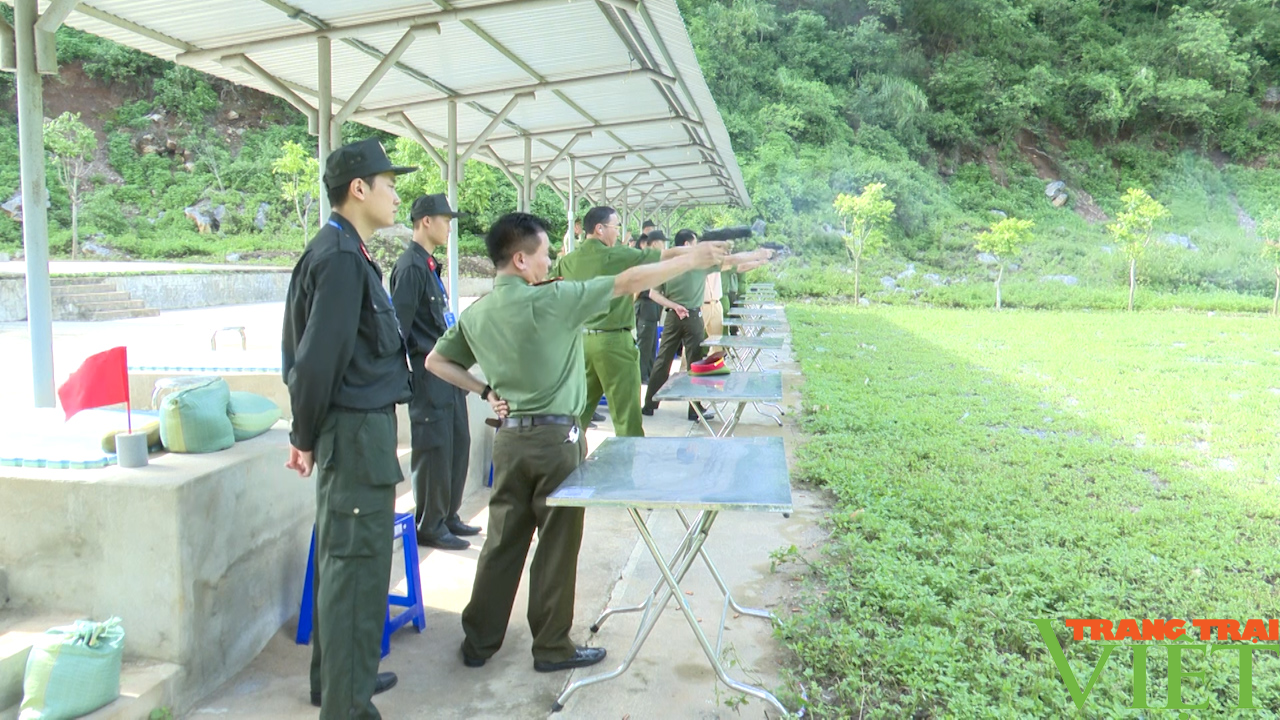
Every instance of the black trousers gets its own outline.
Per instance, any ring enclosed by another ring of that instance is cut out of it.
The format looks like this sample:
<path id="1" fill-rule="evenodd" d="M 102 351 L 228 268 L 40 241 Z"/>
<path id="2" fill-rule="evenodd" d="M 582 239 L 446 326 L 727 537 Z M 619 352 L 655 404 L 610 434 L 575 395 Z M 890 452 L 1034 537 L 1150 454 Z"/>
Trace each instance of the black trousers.
<path id="1" fill-rule="evenodd" d="M 675 358 L 677 347 L 683 347 L 685 360 L 690 363 L 696 362 L 705 357 L 706 350 L 701 344 L 707 337 L 700 309 L 692 309 L 684 320 L 679 318 L 674 311 L 666 310 L 661 340 L 657 358 L 650 374 L 645 403 L 646 407 L 656 407 L 653 397 L 668 380 L 671 366 Z"/>
<path id="2" fill-rule="evenodd" d="M 458 522 L 469 465 L 470 439 L 465 392 L 422 369 L 419 360 L 414 360 L 414 396 L 410 406 L 411 432 L 411 475 L 415 504 L 416 527 L 422 535 L 437 538 L 447 533 L 446 522 Z"/>

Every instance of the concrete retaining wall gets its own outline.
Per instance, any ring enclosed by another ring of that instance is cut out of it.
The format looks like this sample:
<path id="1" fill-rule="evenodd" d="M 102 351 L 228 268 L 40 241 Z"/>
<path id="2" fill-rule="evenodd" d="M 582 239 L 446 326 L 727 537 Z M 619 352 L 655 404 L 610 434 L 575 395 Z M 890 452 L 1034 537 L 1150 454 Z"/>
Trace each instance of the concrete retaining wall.
<path id="1" fill-rule="evenodd" d="M 160 455 L 143 469 L 59 470 L 0 468 L 0 567 L 7 574 L 11 603 L 19 609 L 85 614 L 99 620 L 118 615 L 126 631 L 126 656 L 174 662 L 184 668 L 179 705 L 184 707 L 214 689 L 248 664 L 298 609 L 314 512 L 314 485 L 282 467 L 287 453 L 287 432 L 278 429 L 219 453 L 204 455 Z"/>
<path id="2" fill-rule="evenodd" d="M 288 269 L 253 270 L 203 273 L 104 275 L 102 281 L 113 283 L 118 290 L 129 292 L 136 299 L 143 300 L 147 307 L 159 310 L 172 310 L 227 305 L 284 301 L 291 273 Z M 0 322 L 15 322 L 27 320 L 25 276 L 6 276 L 0 278 Z M 493 278 L 459 278 L 460 297 L 479 297 L 492 291 Z"/>

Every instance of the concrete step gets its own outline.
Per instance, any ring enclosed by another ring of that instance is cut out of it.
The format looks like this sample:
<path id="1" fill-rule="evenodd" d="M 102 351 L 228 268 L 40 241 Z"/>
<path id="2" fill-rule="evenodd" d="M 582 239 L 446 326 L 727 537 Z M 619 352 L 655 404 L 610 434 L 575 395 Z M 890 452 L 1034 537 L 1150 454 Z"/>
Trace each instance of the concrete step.
<path id="1" fill-rule="evenodd" d="M 133 299 L 129 292 L 110 290 L 101 292 L 54 296 L 53 300 L 64 305 L 85 306 L 97 303 L 125 301 Z"/>
<path id="2" fill-rule="evenodd" d="M 102 278 L 88 275 L 81 276 L 78 275 L 74 276 L 63 276 L 51 277 L 50 281 L 51 287 L 55 288 L 87 284 L 97 284 L 105 282 Z"/>
<path id="3" fill-rule="evenodd" d="M 84 319 L 92 321 L 114 320 L 151 317 L 156 317 L 160 314 L 158 310 L 144 307 L 138 308 L 110 310 L 92 310 L 86 313 Z"/>
<path id="4" fill-rule="evenodd" d="M 170 718 L 178 717 L 174 705 L 176 701 L 178 685 L 183 672 L 180 666 L 169 663 L 144 661 L 134 662 L 127 661 L 122 665 L 120 695 L 115 701 L 81 718 L 81 720 L 150 720 L 154 710 L 169 710 L 161 717 Z M 21 699 L 16 703 L 0 712 L 0 720 L 17 720 Z"/>
<path id="5" fill-rule="evenodd" d="M 17 705 L 22 701 L 23 681 L 28 654 L 33 641 L 51 627 L 70 625 L 77 619 L 88 615 L 63 614 L 11 613 L 0 614 L 0 708 L 14 707 L 12 717 L 17 717 Z M 9 720 L 9 716 L 0 710 L 0 720 Z"/>
<path id="6" fill-rule="evenodd" d="M 115 284 L 100 282 L 74 284 L 51 287 L 51 297 L 56 298 L 67 297 L 69 296 L 78 298 L 84 296 L 106 293 L 112 293 L 117 292 Z"/>
<path id="7" fill-rule="evenodd" d="M 77 303 L 76 306 L 81 312 L 87 315 L 96 312 L 115 310 L 142 309 L 146 308 L 145 303 L 141 300 L 132 299 L 129 295 L 122 293 L 123 297 L 116 299 L 96 301 L 87 303 Z"/>

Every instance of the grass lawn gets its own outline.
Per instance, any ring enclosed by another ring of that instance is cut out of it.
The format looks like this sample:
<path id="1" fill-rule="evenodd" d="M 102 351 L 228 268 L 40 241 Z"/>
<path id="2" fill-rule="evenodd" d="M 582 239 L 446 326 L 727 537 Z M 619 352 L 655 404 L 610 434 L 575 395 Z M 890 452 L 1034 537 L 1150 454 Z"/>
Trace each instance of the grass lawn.
<path id="1" fill-rule="evenodd" d="M 782 636 L 799 657 L 795 679 L 819 717 L 881 718 L 1180 717 L 1174 710 L 1133 710 L 1132 650 L 1115 651 L 1079 713 L 1031 619 L 1050 617 L 1082 688 L 1103 651 L 1099 642 L 1074 642 L 1062 619 L 1182 618 L 1230 618 L 1280 618 L 1280 321 L 1270 317 L 1171 313 L 968 311 L 900 307 L 790 306 L 794 346 L 806 378 L 802 424 L 811 439 L 801 448 L 796 477 L 827 486 L 837 499 L 827 524 L 832 538 L 814 566 L 782 553 L 789 570 L 812 578 L 798 612 L 783 621 Z M 1253 653 L 1253 710 L 1238 710 L 1239 654 L 1186 652 L 1184 670 L 1208 674 L 1183 680 L 1184 703 L 1211 703 L 1193 717 L 1280 716 L 1280 658 L 1276 651 Z M 1166 707 L 1168 654 L 1152 647 L 1148 661 L 1149 705 Z M 1200 643 L 1198 630 L 1182 643 Z"/>

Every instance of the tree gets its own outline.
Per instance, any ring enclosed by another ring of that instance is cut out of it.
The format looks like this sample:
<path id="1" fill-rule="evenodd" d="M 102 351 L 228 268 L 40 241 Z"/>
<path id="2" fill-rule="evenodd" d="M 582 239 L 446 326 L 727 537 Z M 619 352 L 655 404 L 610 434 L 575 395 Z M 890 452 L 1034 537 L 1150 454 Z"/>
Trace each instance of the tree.
<path id="1" fill-rule="evenodd" d="M 1269 211 L 1267 219 L 1258 226 L 1258 237 L 1263 240 L 1262 254 L 1273 266 L 1276 278 L 1275 290 L 1272 314 L 1280 316 L 1280 208 L 1273 208 Z"/>
<path id="2" fill-rule="evenodd" d="M 1136 283 L 1136 264 L 1152 241 L 1155 223 L 1169 214 L 1168 210 L 1160 203 L 1148 195 L 1144 189 L 1131 188 L 1120 198 L 1125 208 L 1107 228 L 1123 251 L 1129 262 L 1129 295 L 1128 310 L 1133 312 Z"/>
<path id="3" fill-rule="evenodd" d="M 91 162 L 97 149 L 97 140 L 92 130 L 79 120 L 79 114 L 64 112 L 56 118 L 45 121 L 44 138 L 45 149 L 49 152 L 58 178 L 68 192 L 71 212 L 71 245 L 72 260 L 78 257 L 78 215 L 84 183 L 88 177 Z"/>
<path id="4" fill-rule="evenodd" d="M 1002 308 L 1001 283 L 1006 260 L 1012 260 L 1032 239 L 1031 231 L 1034 226 L 1034 221 L 1014 218 L 1005 218 L 996 223 L 984 234 L 979 239 L 975 246 L 978 251 L 993 254 L 998 260 L 998 273 L 995 282 L 997 311 Z"/>
<path id="5" fill-rule="evenodd" d="M 885 183 L 871 183 L 866 186 L 861 194 L 854 196 L 844 193 L 837 196 L 834 205 L 842 220 L 844 242 L 850 259 L 854 264 L 855 284 L 853 301 L 858 302 L 860 291 L 860 262 L 864 256 L 873 252 L 884 242 L 883 225 L 887 223 L 895 208 L 895 203 L 884 197 Z"/>
<path id="6" fill-rule="evenodd" d="M 271 165 L 272 173 L 279 178 L 281 196 L 294 204 L 296 214 L 303 231 L 304 239 L 307 235 L 310 211 L 316 200 L 315 195 L 319 181 L 319 160 L 300 144 L 289 140 L 283 147 L 283 154 Z"/>

